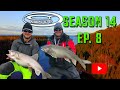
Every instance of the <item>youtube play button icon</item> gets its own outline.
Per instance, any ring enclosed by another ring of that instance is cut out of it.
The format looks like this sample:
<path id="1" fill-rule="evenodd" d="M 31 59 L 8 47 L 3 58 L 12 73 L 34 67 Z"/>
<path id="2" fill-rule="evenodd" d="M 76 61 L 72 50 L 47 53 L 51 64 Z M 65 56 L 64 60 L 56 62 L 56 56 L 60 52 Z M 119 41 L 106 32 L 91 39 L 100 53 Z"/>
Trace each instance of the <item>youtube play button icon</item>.
<path id="1" fill-rule="evenodd" d="M 100 63 L 93 63 L 92 66 L 92 74 L 106 74 L 107 72 L 107 68 L 108 70 L 107 65 L 108 64 Z"/>
<path id="2" fill-rule="evenodd" d="M 98 66 L 98 70 L 99 72 L 102 68 Z"/>

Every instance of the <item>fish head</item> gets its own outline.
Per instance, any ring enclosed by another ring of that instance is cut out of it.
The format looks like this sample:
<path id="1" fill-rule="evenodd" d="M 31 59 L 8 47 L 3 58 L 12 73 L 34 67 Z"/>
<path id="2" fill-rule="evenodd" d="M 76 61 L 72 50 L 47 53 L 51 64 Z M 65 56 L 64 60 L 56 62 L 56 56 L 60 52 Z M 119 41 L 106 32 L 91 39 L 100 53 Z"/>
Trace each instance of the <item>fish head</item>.
<path id="1" fill-rule="evenodd" d="M 18 58 L 19 56 L 19 55 L 16 51 L 12 50 L 8 50 L 10 55 Z"/>
<path id="2" fill-rule="evenodd" d="M 46 53 L 50 51 L 51 47 L 51 45 L 44 45 L 46 46 L 42 46 L 41 49 L 42 51 L 46 52 Z"/>

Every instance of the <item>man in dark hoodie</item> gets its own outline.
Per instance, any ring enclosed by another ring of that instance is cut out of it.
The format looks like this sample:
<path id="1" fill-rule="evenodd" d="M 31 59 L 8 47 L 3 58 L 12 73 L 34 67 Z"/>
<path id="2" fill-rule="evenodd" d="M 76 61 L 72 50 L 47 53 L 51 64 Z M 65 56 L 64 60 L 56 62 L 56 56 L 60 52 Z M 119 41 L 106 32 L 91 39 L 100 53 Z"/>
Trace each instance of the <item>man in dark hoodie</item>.
<path id="1" fill-rule="evenodd" d="M 31 27 L 30 23 L 25 23 L 25 24 L 22 29 L 22 33 L 19 39 L 18 39 L 14 41 L 13 42 L 11 48 L 11 50 L 19 51 L 20 52 L 28 55 L 31 56 L 36 60 L 38 60 L 39 46 L 35 39 L 33 39 L 32 34 L 33 33 L 32 26 Z M 23 67 L 19 65 L 15 62 L 14 61 L 10 61 L 5 63 L 1 65 L 0 66 L 0 79 L 9 79 L 13 77 L 11 76 L 15 76 L 16 71 L 17 72 L 19 73 L 18 77 L 15 78 L 18 79 L 16 78 L 22 79 L 35 79 L 35 74 L 33 70 L 31 74 L 31 71 L 27 68 Z"/>
<path id="2" fill-rule="evenodd" d="M 65 58 L 58 58 L 56 59 L 52 57 L 46 53 L 46 54 L 49 58 L 49 62 L 51 66 L 49 70 L 48 69 L 48 74 L 49 72 L 52 76 L 52 79 L 62 79 L 64 77 L 67 79 L 80 79 L 79 73 L 78 72 L 76 69 L 75 64 L 76 66 L 76 61 L 74 60 L 71 61 L 74 63 L 70 63 L 65 60 L 63 59 Z M 54 35 L 53 35 L 48 39 L 47 44 L 48 45 L 52 44 L 62 46 L 68 48 L 74 52 L 76 55 L 76 49 L 74 43 L 70 37 L 63 32 L 63 29 L 61 23 L 57 23 L 54 27 Z"/>

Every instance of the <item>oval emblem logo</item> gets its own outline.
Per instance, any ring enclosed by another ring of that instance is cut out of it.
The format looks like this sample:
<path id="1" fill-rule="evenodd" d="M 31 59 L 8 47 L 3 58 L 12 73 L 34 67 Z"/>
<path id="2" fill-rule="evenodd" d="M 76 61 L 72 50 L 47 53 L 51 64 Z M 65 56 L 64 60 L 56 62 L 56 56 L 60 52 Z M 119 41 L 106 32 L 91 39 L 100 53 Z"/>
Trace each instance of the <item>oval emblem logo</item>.
<path id="1" fill-rule="evenodd" d="M 63 19 L 62 16 L 56 13 L 50 12 L 34 12 L 30 13 L 24 16 L 23 18 L 23 22 L 26 22 L 24 23 L 29 22 L 32 26 L 41 27 L 46 27 L 53 26 L 57 23 L 62 23 Z"/>

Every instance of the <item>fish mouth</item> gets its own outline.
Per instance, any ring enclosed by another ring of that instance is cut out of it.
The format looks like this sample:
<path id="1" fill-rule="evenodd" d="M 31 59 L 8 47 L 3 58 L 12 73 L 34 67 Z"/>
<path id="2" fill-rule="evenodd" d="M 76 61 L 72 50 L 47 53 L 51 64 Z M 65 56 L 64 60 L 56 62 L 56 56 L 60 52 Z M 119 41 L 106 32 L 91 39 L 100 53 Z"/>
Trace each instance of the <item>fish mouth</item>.
<path id="1" fill-rule="evenodd" d="M 6 54 L 8 56 L 11 54 Z"/>
<path id="2" fill-rule="evenodd" d="M 9 54 L 13 56 L 14 54 L 15 56 L 14 50 L 8 50 Z"/>
<path id="3" fill-rule="evenodd" d="M 11 58 L 11 55 L 9 54 L 5 54 L 10 58 Z"/>
<path id="4" fill-rule="evenodd" d="M 8 52 L 11 52 L 11 50 L 8 50 Z"/>
<path id="5" fill-rule="evenodd" d="M 8 50 L 8 51 L 10 55 L 12 51 L 10 50 Z"/>

